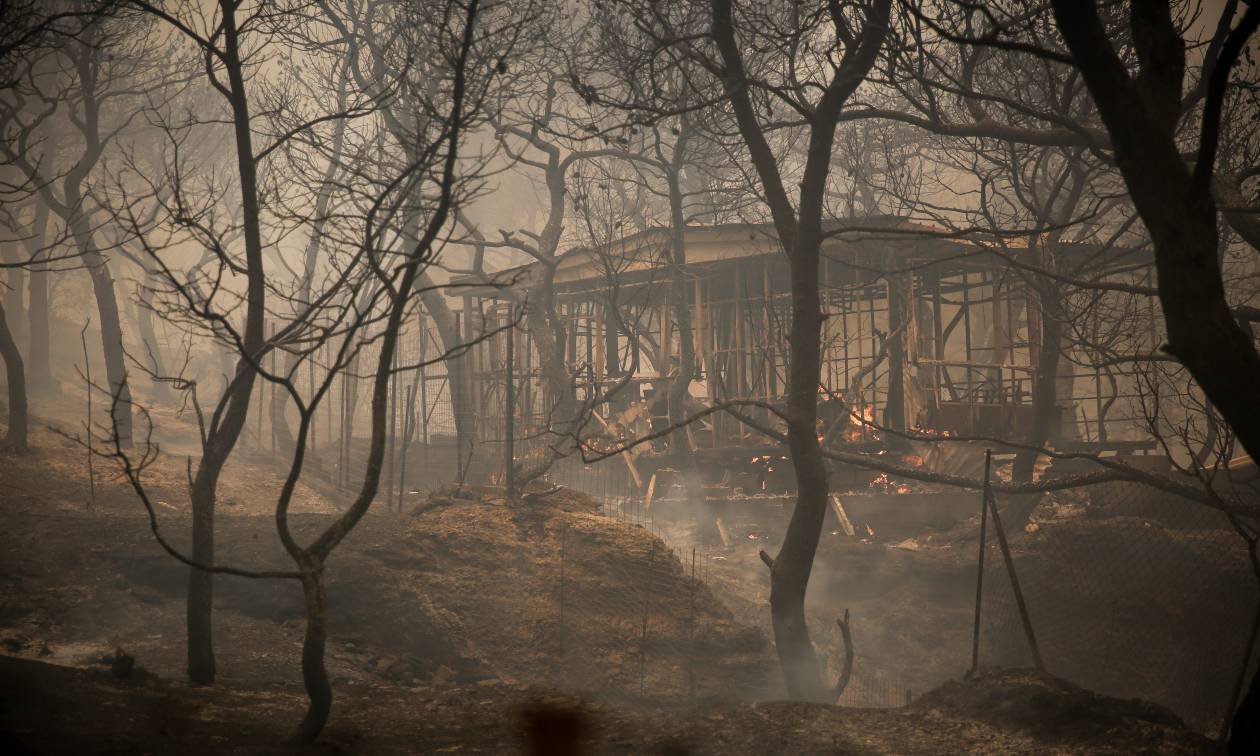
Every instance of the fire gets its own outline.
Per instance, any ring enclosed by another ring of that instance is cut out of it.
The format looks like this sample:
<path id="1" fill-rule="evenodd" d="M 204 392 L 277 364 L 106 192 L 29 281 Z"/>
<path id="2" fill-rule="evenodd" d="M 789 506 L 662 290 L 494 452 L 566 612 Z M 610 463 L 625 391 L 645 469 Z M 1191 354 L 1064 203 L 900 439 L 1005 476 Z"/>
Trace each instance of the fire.
<path id="1" fill-rule="evenodd" d="M 886 472 L 881 472 L 878 476 L 873 479 L 870 484 L 871 487 L 886 487 L 890 485 L 890 479 Z"/>
<path id="2" fill-rule="evenodd" d="M 868 523 L 865 527 L 869 537 L 875 536 L 875 530 Z"/>
<path id="3" fill-rule="evenodd" d="M 897 494 L 905 494 L 911 492 L 911 487 L 905 484 L 900 484 L 894 489 Z"/>
<path id="4" fill-rule="evenodd" d="M 913 467 L 922 467 L 924 464 L 924 460 L 922 456 L 911 454 L 903 455 L 901 460 L 903 464 Z"/>

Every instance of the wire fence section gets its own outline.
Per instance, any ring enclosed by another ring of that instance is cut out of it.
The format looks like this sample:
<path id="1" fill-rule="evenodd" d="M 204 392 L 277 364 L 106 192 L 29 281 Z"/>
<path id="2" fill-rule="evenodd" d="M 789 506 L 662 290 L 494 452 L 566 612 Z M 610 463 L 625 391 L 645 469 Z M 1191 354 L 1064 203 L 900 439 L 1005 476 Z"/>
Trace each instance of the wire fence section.
<path id="1" fill-rule="evenodd" d="M 756 628 L 737 622 L 705 581 L 708 572 L 706 554 L 698 548 L 667 542 L 649 530 L 650 522 L 632 507 L 609 503 L 598 517 L 577 521 L 560 532 L 560 548 L 555 561 L 556 613 L 559 653 L 556 682 L 578 688 L 620 692 L 627 696 L 660 699 L 713 696 L 755 698 L 765 692 L 774 668 L 765 636 Z"/>
<path id="2" fill-rule="evenodd" d="M 977 664 L 986 667 L 1034 667 L 1099 693 L 1125 699 L 1138 698 L 1164 705 L 1197 731 L 1216 737 L 1236 704 L 1240 670 L 1251 658 L 1251 629 L 1256 610 L 1256 584 L 1245 544 L 1221 512 L 1135 484 L 1110 482 L 1046 498 L 1025 519 L 1016 520 L 1017 506 L 1003 507 L 1002 519 L 994 520 L 995 507 L 989 508 L 980 549 L 981 581 L 977 611 Z"/>

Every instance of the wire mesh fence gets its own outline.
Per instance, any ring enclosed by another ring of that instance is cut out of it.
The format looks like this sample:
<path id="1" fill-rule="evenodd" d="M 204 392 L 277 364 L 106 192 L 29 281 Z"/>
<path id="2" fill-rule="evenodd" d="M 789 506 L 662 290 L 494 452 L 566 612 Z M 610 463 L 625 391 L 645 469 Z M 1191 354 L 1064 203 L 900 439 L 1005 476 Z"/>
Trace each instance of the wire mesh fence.
<path id="1" fill-rule="evenodd" d="M 561 547 L 555 563 L 557 628 L 560 638 L 557 666 L 558 682 L 579 687 L 597 686 L 627 695 L 660 699 L 713 696 L 756 698 L 766 689 L 772 667 L 766 640 L 758 630 L 736 622 L 705 582 L 704 557 L 698 550 L 669 544 L 652 534 L 627 511 L 624 519 L 602 518 L 567 528 L 561 535 Z"/>
<path id="2" fill-rule="evenodd" d="M 981 543 L 977 664 L 987 667 L 1037 666 L 1089 689 L 1117 697 L 1146 699 L 1165 705 L 1197 730 L 1216 735 L 1233 707 L 1242 665 L 1256 666 L 1251 629 L 1257 609 L 1257 587 L 1245 544 L 1219 512 L 1136 484 L 1110 483 L 1048 496 L 1026 517 L 1003 521 L 1004 550 L 992 520 Z M 723 606 L 712 573 L 722 553 L 658 526 L 632 470 L 618 456 L 589 464 L 576 455 L 559 460 L 547 474 L 551 482 L 589 494 L 600 502 L 604 532 L 573 532 L 556 566 L 556 611 L 562 651 L 558 669 L 577 680 L 599 679 L 627 693 L 657 696 L 705 695 L 712 690 L 751 696 L 773 690 L 766 617 L 737 623 Z M 462 455 L 457 447 L 449 377 L 442 363 L 400 371 L 391 392 L 390 439 L 382 496 L 400 507 L 447 481 L 486 483 L 505 470 L 506 443 L 500 431 L 489 432 Z M 312 471 L 344 486 L 361 473 L 367 442 L 352 431 L 367 412 L 368 393 L 353 367 L 336 382 L 313 422 Z M 909 695 L 901 681 L 865 673 L 860 659 L 840 703 L 858 706 L 899 706 Z M 417 365 L 438 353 L 433 335 L 417 330 L 401 342 L 399 365 Z M 264 394 L 250 423 L 257 449 L 277 448 L 277 435 Z M 296 374 L 299 387 L 322 379 L 317 368 Z M 1024 602 L 1021 612 L 1011 576 L 1018 579 Z M 642 530 L 642 539 L 612 537 L 633 530 Z M 371 363 L 369 346 L 360 362 Z M 495 424 L 478 417 L 479 428 Z"/>
<path id="3" fill-rule="evenodd" d="M 1007 517 L 999 523 L 990 517 L 980 551 L 982 588 L 978 608 L 978 664 L 985 667 L 1042 667 L 1049 673 L 1095 691 L 1120 698 L 1139 698 L 1164 705 L 1196 730 L 1215 737 L 1231 713 L 1240 669 L 1250 655 L 1250 629 L 1257 606 L 1257 588 L 1244 541 L 1232 530 L 1226 517 L 1216 510 L 1136 484 L 1112 482 L 1045 497 L 1024 522 L 1013 517 L 1017 508 L 1005 508 Z M 999 536 L 1005 535 L 1009 567 Z"/>

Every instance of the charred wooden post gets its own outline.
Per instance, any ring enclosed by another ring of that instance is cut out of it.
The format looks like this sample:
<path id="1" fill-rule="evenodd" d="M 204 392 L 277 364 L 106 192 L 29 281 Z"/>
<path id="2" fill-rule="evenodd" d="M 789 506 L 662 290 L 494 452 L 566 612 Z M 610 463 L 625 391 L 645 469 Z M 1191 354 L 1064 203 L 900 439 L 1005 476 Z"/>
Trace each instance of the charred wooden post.
<path id="1" fill-rule="evenodd" d="M 515 432 L 514 421 L 515 411 L 514 334 L 515 308 L 509 312 L 509 319 L 506 332 L 505 355 L 505 390 L 504 435 L 505 496 L 510 501 L 517 497 L 516 472 L 514 457 L 514 442 Z"/>
<path id="2" fill-rule="evenodd" d="M 965 677 L 969 677 L 977 671 L 979 656 L 979 640 L 981 617 L 986 540 L 991 462 L 991 450 L 986 450 L 984 470 L 984 487 L 982 494 L 977 578 L 972 647 L 972 658 L 971 665 Z"/>

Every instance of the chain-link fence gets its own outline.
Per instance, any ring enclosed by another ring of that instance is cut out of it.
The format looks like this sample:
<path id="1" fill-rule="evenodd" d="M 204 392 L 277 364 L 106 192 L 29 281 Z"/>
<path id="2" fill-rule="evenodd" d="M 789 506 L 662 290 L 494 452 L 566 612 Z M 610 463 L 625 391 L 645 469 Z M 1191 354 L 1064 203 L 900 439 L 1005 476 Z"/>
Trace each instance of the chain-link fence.
<path id="1" fill-rule="evenodd" d="M 1219 511 L 1138 484 L 1113 482 L 1044 497 L 1025 520 L 1014 519 L 1018 507 L 997 507 L 1006 516 L 995 519 L 990 507 L 980 551 L 982 584 L 978 608 L 978 664 L 985 667 L 1042 667 L 1049 673 L 1095 691 L 1120 698 L 1140 698 L 1164 705 L 1195 729 L 1215 737 L 1232 711 L 1241 666 L 1249 655 L 1251 625 L 1257 608 L 1257 583 L 1250 566 L 1246 544 Z"/>

